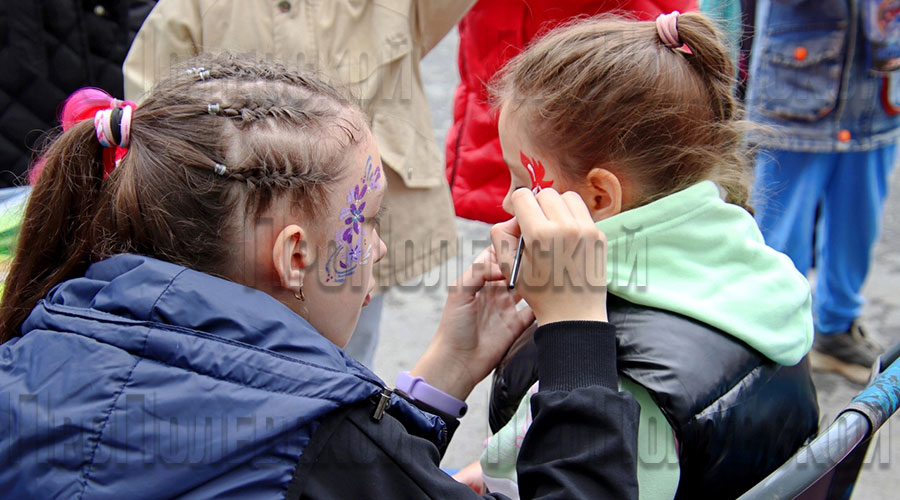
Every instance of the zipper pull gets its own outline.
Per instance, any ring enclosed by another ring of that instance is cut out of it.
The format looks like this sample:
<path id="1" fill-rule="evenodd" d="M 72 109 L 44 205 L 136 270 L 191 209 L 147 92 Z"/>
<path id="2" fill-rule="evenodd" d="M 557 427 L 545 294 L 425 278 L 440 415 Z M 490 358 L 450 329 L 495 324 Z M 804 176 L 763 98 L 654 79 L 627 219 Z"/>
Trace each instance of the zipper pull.
<path id="1" fill-rule="evenodd" d="M 385 412 L 391 405 L 390 400 L 392 391 L 386 388 L 376 396 L 378 399 L 376 403 L 376 408 L 371 416 L 372 420 L 376 422 L 380 422 Z"/>

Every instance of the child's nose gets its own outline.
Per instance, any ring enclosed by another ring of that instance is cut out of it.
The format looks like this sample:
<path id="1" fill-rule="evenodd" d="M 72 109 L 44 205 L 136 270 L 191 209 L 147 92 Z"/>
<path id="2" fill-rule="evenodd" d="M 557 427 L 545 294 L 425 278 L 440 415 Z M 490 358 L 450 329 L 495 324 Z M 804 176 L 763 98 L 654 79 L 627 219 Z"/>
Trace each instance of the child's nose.
<path id="1" fill-rule="evenodd" d="M 386 245 L 382 239 L 376 234 L 377 242 L 377 246 L 376 257 L 374 261 L 376 263 L 383 259 L 386 254 L 387 249 Z"/>
<path id="2" fill-rule="evenodd" d="M 512 205 L 511 198 L 512 192 L 511 188 L 507 193 L 502 202 L 502 207 L 505 211 L 511 215 L 513 215 Z"/>

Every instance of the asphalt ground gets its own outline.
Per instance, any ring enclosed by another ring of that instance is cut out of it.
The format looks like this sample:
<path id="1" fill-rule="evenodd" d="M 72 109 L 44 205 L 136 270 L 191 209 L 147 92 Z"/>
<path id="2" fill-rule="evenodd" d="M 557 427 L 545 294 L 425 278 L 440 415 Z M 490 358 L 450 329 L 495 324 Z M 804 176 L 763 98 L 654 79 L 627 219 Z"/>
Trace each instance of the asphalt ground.
<path id="1" fill-rule="evenodd" d="M 386 295 L 381 334 L 374 369 L 385 380 L 391 383 L 399 372 L 410 368 L 424 351 L 438 323 L 449 284 L 488 243 L 488 224 L 457 218 L 461 250 L 457 257 L 419 280 L 390 290 Z M 900 169 L 895 169 L 885 210 L 882 235 L 874 251 L 874 260 L 864 292 L 867 299 L 862 318 L 875 340 L 885 347 L 900 341 Z M 858 482 L 853 499 L 900 499 L 900 420 L 898 415 L 883 427 L 874 441 Z M 453 31 L 422 61 L 421 69 L 425 82 L 437 139 L 442 151 L 445 134 L 452 120 L 451 111 L 453 94 L 457 84 L 456 54 L 458 35 Z M 488 383 L 483 381 L 474 391 L 468 400 L 470 409 L 460 426 L 442 462 L 443 467 L 458 468 L 467 465 L 480 456 L 484 440 L 488 436 L 487 415 Z M 861 388 L 836 375 L 828 374 L 814 374 L 821 411 L 822 428 L 828 425 L 838 413 Z"/>

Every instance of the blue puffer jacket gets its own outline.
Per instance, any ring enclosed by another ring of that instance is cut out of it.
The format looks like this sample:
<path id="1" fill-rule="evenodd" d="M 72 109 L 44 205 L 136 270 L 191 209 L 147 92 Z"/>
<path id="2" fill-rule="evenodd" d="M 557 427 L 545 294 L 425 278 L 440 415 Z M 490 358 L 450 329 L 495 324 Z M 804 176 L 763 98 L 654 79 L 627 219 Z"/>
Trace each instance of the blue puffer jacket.
<path id="1" fill-rule="evenodd" d="M 40 302 L 22 326 L 23 336 L 0 345 L 0 490 L 5 498 L 283 498 L 299 458 L 323 417 L 336 408 L 366 399 L 382 390 L 383 382 L 320 335 L 307 322 L 265 293 L 175 265 L 137 255 L 119 255 L 92 265 L 84 277 L 62 283 Z M 443 422 L 394 395 L 391 402 L 405 417 L 405 423 L 439 439 Z"/>

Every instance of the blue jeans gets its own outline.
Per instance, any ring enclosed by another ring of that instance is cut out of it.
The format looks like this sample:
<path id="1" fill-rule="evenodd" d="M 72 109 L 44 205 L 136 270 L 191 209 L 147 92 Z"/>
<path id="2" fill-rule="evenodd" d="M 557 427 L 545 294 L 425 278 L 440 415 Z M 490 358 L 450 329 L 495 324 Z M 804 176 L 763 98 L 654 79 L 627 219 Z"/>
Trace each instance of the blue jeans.
<path id="1" fill-rule="evenodd" d="M 883 205 L 887 192 L 889 176 L 896 159 L 897 145 L 892 145 L 867 151 L 840 153 L 813 153 L 772 150 L 764 150 L 757 154 L 755 191 L 756 219 L 768 245 L 788 255 L 800 272 L 806 274 L 812 266 L 814 251 L 817 273 L 814 306 L 816 332 L 822 334 L 845 332 L 860 314 L 864 300 L 860 292 L 869 269 L 872 248 L 880 232 Z M 815 249 L 812 244 L 814 231 L 816 235 Z"/>

